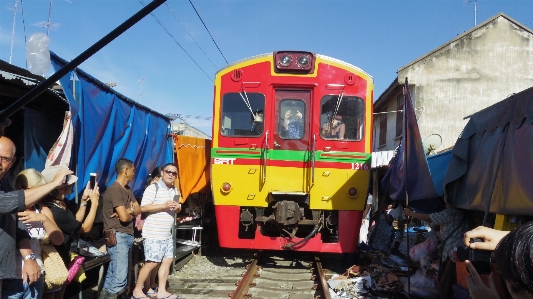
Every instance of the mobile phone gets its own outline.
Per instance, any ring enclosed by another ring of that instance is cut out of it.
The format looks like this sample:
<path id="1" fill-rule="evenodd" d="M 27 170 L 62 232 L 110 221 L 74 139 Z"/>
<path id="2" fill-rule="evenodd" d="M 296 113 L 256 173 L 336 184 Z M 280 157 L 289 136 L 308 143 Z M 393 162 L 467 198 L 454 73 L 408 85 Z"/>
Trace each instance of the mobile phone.
<path id="1" fill-rule="evenodd" d="M 62 183 L 65 184 L 70 180 L 70 175 L 66 175 L 65 178 L 64 182 Z"/>
<path id="2" fill-rule="evenodd" d="M 173 200 L 174 201 L 178 203 L 180 203 L 179 198 L 180 200 L 180 195 L 174 195 Z"/>
<path id="3" fill-rule="evenodd" d="M 90 173 L 90 189 L 94 189 L 94 188 L 96 184 L 96 175 L 98 174 L 94 173 Z"/>

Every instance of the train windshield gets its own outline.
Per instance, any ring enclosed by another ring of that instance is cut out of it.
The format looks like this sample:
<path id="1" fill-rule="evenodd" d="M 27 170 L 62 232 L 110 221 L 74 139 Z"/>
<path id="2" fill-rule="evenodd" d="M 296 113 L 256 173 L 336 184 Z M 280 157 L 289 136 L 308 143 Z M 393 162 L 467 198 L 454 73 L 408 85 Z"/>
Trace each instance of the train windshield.
<path id="1" fill-rule="evenodd" d="M 222 104 L 221 125 L 221 132 L 223 136 L 234 137 L 258 137 L 262 135 L 264 130 L 264 118 L 265 96 L 260 93 L 228 93 L 223 96 Z"/>
<path id="2" fill-rule="evenodd" d="M 362 98 L 353 96 L 346 96 L 342 94 L 338 95 L 328 95 L 323 97 L 321 101 L 321 138 L 328 140 L 337 140 L 360 141 L 364 136 L 364 126 L 365 106 Z"/>

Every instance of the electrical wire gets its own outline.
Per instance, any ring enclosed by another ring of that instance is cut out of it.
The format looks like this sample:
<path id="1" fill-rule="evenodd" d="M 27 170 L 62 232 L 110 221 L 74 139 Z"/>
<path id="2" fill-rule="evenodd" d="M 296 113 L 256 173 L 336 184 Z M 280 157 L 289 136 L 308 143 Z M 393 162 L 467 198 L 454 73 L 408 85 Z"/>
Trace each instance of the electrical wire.
<path id="1" fill-rule="evenodd" d="M 210 80 L 210 81 L 214 81 L 200 66 L 191 56 L 181 45 L 176 39 L 169 31 L 153 13 L 149 13 L 163 29 L 174 41 L 186 54 L 197 66 Z M 138 1 L 142 4 L 140 5 L 146 6 L 144 2 L 141 0 Z"/>
<path id="2" fill-rule="evenodd" d="M 189 2 L 193 8 L 200 20 L 204 26 L 204 27 L 207 31 L 215 45 L 226 62 L 226 64 L 229 64 L 227 60 L 214 39 L 206 25 L 196 9 L 194 5 L 191 0 L 189 0 Z"/>
<path id="3" fill-rule="evenodd" d="M 167 3 L 165 3 L 165 4 L 170 11 L 174 16 L 178 22 L 179 22 L 182 27 L 187 33 L 206 57 L 212 64 L 214 67 L 218 69 L 218 68 L 205 52 L 196 41 L 193 36 L 189 33 L 183 24 L 178 18 L 177 16 Z"/>

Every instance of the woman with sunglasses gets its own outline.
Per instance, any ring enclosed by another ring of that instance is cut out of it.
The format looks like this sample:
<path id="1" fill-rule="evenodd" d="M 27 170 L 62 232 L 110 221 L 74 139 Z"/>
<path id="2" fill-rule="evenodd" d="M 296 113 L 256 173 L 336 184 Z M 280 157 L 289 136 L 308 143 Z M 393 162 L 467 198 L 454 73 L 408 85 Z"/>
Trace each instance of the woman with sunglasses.
<path id="1" fill-rule="evenodd" d="M 158 272 L 158 285 L 156 296 L 159 299 L 175 299 L 179 296 L 169 293 L 166 289 L 166 285 L 170 267 L 174 258 L 174 243 L 172 238 L 171 229 L 174 222 L 174 213 L 178 213 L 182 210 L 179 201 L 179 193 L 173 185 L 178 176 L 178 172 L 176 164 L 172 163 L 165 164 L 161 173 L 161 179 L 155 184 L 150 185 L 145 191 L 141 203 L 141 211 L 148 213 L 142 230 L 145 259 L 145 263 L 139 272 L 136 285 L 133 291 L 132 299 L 141 298 L 146 298 L 146 294 L 143 291 L 143 285 L 153 269 L 160 265 Z"/>
<path id="2" fill-rule="evenodd" d="M 522 298 L 533 299 L 533 222 L 528 222 L 509 232 L 505 231 L 501 231 L 485 227 L 479 227 L 465 234 L 465 245 L 477 250 L 494 250 L 493 256 L 495 265 L 500 276 L 503 280 L 511 297 L 515 299 Z M 496 290 L 493 279 L 492 273 L 489 278 L 489 287 L 485 286 L 473 265 L 467 260 L 467 268 L 470 273 L 468 280 L 468 287 L 470 295 L 473 299 L 491 299 L 500 298 Z M 470 243 L 470 238 L 478 238 L 483 240 L 483 242 Z"/>

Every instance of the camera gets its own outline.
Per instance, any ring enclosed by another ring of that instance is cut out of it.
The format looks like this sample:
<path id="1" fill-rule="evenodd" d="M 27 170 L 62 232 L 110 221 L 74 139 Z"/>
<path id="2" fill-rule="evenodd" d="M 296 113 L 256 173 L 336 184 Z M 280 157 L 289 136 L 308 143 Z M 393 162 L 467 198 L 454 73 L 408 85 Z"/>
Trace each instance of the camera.
<path id="1" fill-rule="evenodd" d="M 465 260 L 469 260 L 479 274 L 491 274 L 491 259 L 492 251 L 484 250 L 475 250 L 468 247 L 457 247 L 457 257 L 459 261 L 464 262 Z M 482 242 L 484 241 L 478 238 L 471 238 L 469 243 Z"/>
<path id="2" fill-rule="evenodd" d="M 94 189 L 94 188 L 96 184 L 96 175 L 98 174 L 94 173 L 90 173 L 90 189 Z"/>

